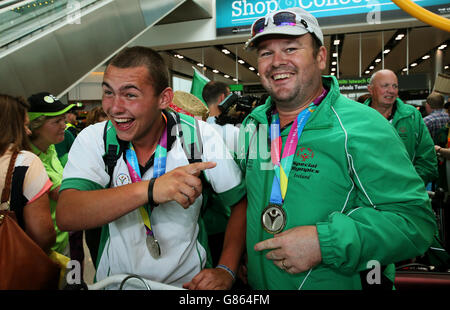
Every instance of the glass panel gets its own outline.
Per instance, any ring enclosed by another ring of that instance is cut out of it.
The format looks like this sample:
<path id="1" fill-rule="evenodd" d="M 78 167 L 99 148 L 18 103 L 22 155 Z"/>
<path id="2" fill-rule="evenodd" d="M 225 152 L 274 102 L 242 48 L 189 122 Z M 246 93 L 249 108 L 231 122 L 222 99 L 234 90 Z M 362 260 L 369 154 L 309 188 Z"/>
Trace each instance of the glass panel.
<path id="1" fill-rule="evenodd" d="M 0 2 L 0 48 L 5 46 L 13 42 L 21 39 L 37 31 L 43 30 L 48 26 L 54 26 L 65 23 L 79 23 L 82 9 L 98 1 L 94 0 L 84 0 L 80 1 L 70 0 L 59 0 L 21 1 L 5 0 Z"/>

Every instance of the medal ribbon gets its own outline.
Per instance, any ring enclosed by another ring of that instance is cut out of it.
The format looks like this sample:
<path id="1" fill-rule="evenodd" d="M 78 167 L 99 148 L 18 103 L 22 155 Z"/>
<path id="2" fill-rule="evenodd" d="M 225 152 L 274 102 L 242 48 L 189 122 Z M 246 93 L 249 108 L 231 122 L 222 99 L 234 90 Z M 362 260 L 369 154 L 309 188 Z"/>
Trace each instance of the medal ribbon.
<path id="1" fill-rule="evenodd" d="M 161 115 L 164 117 L 166 123 L 166 127 L 163 131 L 162 135 L 158 143 L 155 153 L 153 169 L 153 178 L 156 178 L 164 174 L 166 169 L 167 149 L 167 120 L 164 114 Z M 126 151 L 126 160 L 127 166 L 132 182 L 135 183 L 141 181 L 141 177 L 140 172 L 139 165 L 136 153 L 131 143 L 130 142 L 130 147 Z M 146 231 L 146 236 L 153 236 L 153 232 L 151 226 L 150 217 L 151 211 L 148 204 L 139 208 L 140 213 L 144 222 L 144 226 Z"/>
<path id="2" fill-rule="evenodd" d="M 280 156 L 282 149 L 282 141 L 280 131 L 280 121 L 278 111 L 273 113 L 270 127 L 271 147 L 271 157 L 274 168 L 275 174 L 272 187 L 270 199 L 270 203 L 278 205 L 282 205 L 287 192 L 288 182 L 288 177 L 292 167 L 294 156 L 300 137 L 308 119 L 326 95 L 327 91 L 323 89 L 322 94 L 313 101 L 306 109 L 299 113 L 292 126 L 287 138 L 281 160 Z"/>

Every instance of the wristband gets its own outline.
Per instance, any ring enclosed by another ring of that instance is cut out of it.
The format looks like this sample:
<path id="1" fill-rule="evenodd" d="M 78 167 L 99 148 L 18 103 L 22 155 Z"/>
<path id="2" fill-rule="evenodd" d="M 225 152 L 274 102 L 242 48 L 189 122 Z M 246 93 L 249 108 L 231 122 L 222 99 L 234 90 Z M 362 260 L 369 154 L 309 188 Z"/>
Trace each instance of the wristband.
<path id="1" fill-rule="evenodd" d="M 221 269 L 222 269 L 226 271 L 232 276 L 233 280 L 234 283 L 235 279 L 235 274 L 230 268 L 225 265 L 220 264 L 215 267 Z"/>
<path id="2" fill-rule="evenodd" d="M 148 187 L 148 204 L 149 204 L 151 209 L 152 209 L 157 206 L 158 206 L 153 199 L 153 191 L 154 185 L 156 178 L 151 178 L 153 179 L 150 179 Z"/>

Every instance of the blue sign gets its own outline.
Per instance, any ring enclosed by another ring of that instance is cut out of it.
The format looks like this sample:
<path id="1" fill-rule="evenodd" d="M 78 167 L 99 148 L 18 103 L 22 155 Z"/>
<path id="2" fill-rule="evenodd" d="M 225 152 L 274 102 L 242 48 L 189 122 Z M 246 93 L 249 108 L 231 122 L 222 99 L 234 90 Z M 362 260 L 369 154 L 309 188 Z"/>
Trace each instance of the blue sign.
<path id="1" fill-rule="evenodd" d="M 252 23 L 257 19 L 264 16 L 268 13 L 281 9 L 287 9 L 293 7 L 300 7 L 308 11 L 317 18 L 321 26 L 342 25 L 370 22 L 377 23 L 410 17 L 407 13 L 404 12 L 391 1 L 385 0 L 216 0 L 216 23 L 217 35 L 226 35 L 237 33 L 245 32 L 249 33 L 249 29 Z M 450 0 L 412 0 L 417 4 L 437 14 L 446 14 L 450 13 Z M 379 20 L 373 19 L 378 14 Z"/>

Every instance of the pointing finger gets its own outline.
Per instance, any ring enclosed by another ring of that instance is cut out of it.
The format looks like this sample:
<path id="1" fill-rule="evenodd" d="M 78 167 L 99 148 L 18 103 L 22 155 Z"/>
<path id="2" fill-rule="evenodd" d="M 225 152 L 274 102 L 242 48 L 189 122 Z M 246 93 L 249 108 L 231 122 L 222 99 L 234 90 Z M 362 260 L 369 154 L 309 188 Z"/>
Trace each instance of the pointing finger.
<path id="1" fill-rule="evenodd" d="M 216 163 L 214 162 L 198 162 L 200 163 L 196 163 L 190 164 L 186 166 L 187 170 L 186 171 L 191 174 L 197 176 L 199 175 L 201 171 L 208 169 L 214 168 L 216 165 Z"/>

